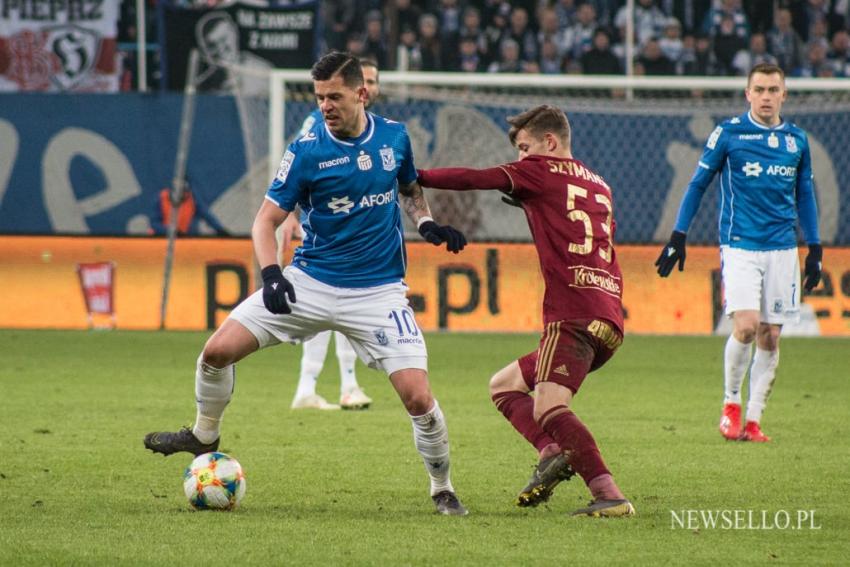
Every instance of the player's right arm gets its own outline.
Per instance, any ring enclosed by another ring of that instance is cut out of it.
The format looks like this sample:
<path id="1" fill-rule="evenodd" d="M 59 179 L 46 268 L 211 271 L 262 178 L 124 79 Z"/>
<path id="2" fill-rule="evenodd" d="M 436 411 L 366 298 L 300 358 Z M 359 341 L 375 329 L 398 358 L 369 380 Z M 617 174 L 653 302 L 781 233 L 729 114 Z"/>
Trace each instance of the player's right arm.
<path id="1" fill-rule="evenodd" d="M 281 264 L 285 264 L 285 259 L 286 253 L 290 246 L 293 240 L 300 240 L 303 236 L 301 225 L 297 212 L 293 210 L 286 218 L 282 224 L 280 230 L 280 256 Z"/>
<path id="2" fill-rule="evenodd" d="M 257 260 L 262 269 L 263 289 L 263 299 L 265 307 L 271 312 L 277 314 L 287 314 L 292 311 L 287 301 L 295 303 L 295 294 L 293 286 L 283 275 L 279 261 L 277 240 L 275 234 L 278 228 L 290 215 L 306 186 L 304 175 L 306 169 L 304 152 L 295 153 L 295 144 L 291 144 L 284 154 L 277 173 L 255 218 L 252 228 L 252 240 Z"/>
<path id="3" fill-rule="evenodd" d="M 502 167 L 497 167 L 482 169 L 476 169 L 456 167 L 452 168 L 438 168 L 427 170 L 418 170 L 418 179 L 420 184 L 427 187 L 452 190 L 478 190 L 495 189 L 505 191 L 510 191 L 514 188 L 511 179 Z"/>
<path id="4" fill-rule="evenodd" d="M 699 208 L 702 197 L 715 175 L 721 168 L 726 158 L 728 134 L 722 125 L 716 127 L 709 137 L 695 171 L 687 187 L 680 206 L 675 224 L 669 240 L 662 250 L 655 263 L 658 274 L 662 277 L 667 277 L 677 263 L 679 271 L 683 271 L 686 255 L 686 235 L 691 223 Z"/>
<path id="5" fill-rule="evenodd" d="M 292 304 L 296 300 L 293 286 L 283 275 L 278 259 L 275 231 L 285 220 L 290 213 L 266 198 L 262 204 L 255 218 L 252 228 L 252 239 L 257 260 L 262 269 L 261 273 L 263 282 L 263 299 L 265 307 L 271 312 L 277 314 L 286 314 L 291 313 L 291 308 L 287 302 L 287 297 Z"/>

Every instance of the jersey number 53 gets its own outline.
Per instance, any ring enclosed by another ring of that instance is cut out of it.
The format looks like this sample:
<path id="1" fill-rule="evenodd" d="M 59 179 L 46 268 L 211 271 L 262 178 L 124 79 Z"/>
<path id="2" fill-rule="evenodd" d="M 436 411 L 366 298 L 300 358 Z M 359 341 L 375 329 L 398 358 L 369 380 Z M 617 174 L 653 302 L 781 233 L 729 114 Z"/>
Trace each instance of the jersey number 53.
<path id="1" fill-rule="evenodd" d="M 568 249 L 571 254 L 588 255 L 592 253 L 593 247 L 594 231 L 590 214 L 585 210 L 581 208 L 581 201 L 577 205 L 577 200 L 586 200 L 588 195 L 588 189 L 572 184 L 567 185 L 567 216 L 569 220 L 583 223 L 585 233 L 582 243 L 570 243 Z M 612 214 L 611 200 L 605 195 L 598 193 L 594 195 L 596 203 L 603 205 L 607 211 L 606 220 L 601 223 L 601 227 L 607 238 L 607 246 L 600 246 L 598 252 L 601 258 L 607 262 L 611 262 L 612 256 L 611 228 Z"/>

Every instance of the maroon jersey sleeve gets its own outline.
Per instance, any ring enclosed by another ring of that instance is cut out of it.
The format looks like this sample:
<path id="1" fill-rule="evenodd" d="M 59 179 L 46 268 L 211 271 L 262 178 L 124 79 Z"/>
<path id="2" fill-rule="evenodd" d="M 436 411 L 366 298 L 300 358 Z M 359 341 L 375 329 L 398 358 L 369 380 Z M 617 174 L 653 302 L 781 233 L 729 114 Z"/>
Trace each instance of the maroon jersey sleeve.
<path id="1" fill-rule="evenodd" d="M 466 168 L 437 168 L 429 170 L 418 170 L 418 180 L 421 186 L 441 189 L 458 190 L 492 189 L 507 190 L 511 187 L 511 182 L 501 167 L 495 167 L 481 170 Z"/>
<path id="2" fill-rule="evenodd" d="M 535 156 L 529 156 L 522 160 L 502 165 L 498 167 L 506 174 L 510 181 L 510 186 L 507 191 L 514 197 L 522 199 L 544 190 L 547 174 L 549 166 L 545 157 L 533 155 Z M 558 163 L 556 160 L 551 163 Z"/>

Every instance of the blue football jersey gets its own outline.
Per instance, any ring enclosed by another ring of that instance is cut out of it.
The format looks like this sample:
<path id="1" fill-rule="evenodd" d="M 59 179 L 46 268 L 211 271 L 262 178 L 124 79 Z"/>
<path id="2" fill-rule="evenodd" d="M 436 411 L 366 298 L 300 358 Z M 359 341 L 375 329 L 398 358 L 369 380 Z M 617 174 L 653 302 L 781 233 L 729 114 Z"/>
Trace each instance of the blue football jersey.
<path id="1" fill-rule="evenodd" d="M 322 127 L 324 123 L 324 119 L 320 109 L 316 108 L 306 117 L 302 123 L 301 127 L 296 135 L 296 139 L 301 138 L 317 126 Z M 307 222 L 307 212 L 299 208 L 299 221 L 302 225 Z"/>
<path id="2" fill-rule="evenodd" d="M 320 109 L 316 108 L 308 115 L 302 123 L 302 125 L 296 137 L 299 138 L 305 135 L 317 125 L 323 123 L 323 116 Z"/>
<path id="3" fill-rule="evenodd" d="M 796 223 L 798 216 L 807 243 L 818 243 L 817 209 L 814 192 L 810 151 L 806 133 L 795 125 L 785 121 L 773 128 L 756 123 L 748 112 L 721 123 L 710 135 L 679 209 L 675 230 L 686 233 L 698 208 L 703 195 L 716 173 L 720 172 L 719 219 L 719 244 L 751 250 L 773 250 L 797 247 Z"/>
<path id="4" fill-rule="evenodd" d="M 289 145 L 266 197 L 283 209 L 292 212 L 297 204 L 304 211 L 306 219 L 302 226 L 304 238 L 301 246 L 296 249 L 292 263 L 313 277 L 327 284 L 342 287 L 368 287 L 401 281 L 405 273 L 406 261 L 400 207 L 398 203 L 398 184 L 409 184 L 417 179 L 409 137 L 404 125 L 367 112 L 367 127 L 362 135 L 354 139 L 337 139 L 322 121 Z"/>

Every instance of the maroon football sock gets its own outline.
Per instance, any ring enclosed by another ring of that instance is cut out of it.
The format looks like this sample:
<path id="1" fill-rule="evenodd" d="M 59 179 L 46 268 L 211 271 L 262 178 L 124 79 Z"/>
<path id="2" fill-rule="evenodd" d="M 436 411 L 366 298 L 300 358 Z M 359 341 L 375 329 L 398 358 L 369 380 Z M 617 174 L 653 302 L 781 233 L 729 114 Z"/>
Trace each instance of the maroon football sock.
<path id="1" fill-rule="evenodd" d="M 584 480 L 586 484 L 600 475 L 611 474 L 606 467 L 595 441 L 587 428 L 575 414 L 569 410 L 547 419 L 547 415 L 551 415 L 553 411 L 567 407 L 561 406 L 551 409 L 540 419 L 545 424 L 543 428 L 561 446 L 564 451 L 569 453 L 569 461 L 572 467 Z"/>
<path id="2" fill-rule="evenodd" d="M 624 499 L 625 497 L 619 489 L 610 474 L 603 474 L 593 479 L 587 483 L 594 500 L 615 500 Z"/>
<path id="3" fill-rule="evenodd" d="M 549 445 L 555 443 L 554 439 L 535 422 L 533 414 L 534 399 L 526 393 L 518 391 L 510 391 L 493 394 L 492 399 L 497 408 L 519 433 L 527 440 L 540 452 Z"/>

